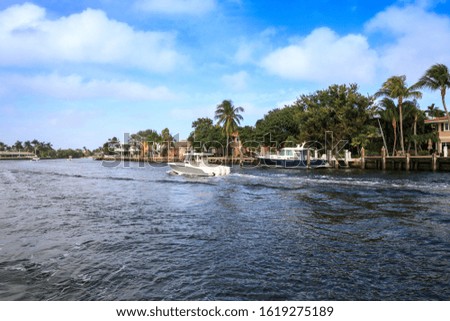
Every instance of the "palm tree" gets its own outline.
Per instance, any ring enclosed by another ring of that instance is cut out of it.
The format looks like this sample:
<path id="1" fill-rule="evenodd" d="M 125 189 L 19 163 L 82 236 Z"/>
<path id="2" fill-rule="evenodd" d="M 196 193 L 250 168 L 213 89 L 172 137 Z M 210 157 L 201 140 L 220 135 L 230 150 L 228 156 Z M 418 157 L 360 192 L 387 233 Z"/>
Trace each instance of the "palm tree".
<path id="1" fill-rule="evenodd" d="M 393 99 L 397 99 L 397 105 L 399 112 L 400 138 L 401 149 L 403 156 L 405 153 L 404 143 L 403 128 L 403 103 L 405 99 L 412 98 L 420 99 L 422 97 L 422 93 L 413 86 L 409 87 L 406 84 L 406 76 L 402 75 L 403 76 L 391 76 L 388 80 L 384 82 L 381 88 L 375 95 L 376 98 L 384 96 L 389 97 Z"/>
<path id="2" fill-rule="evenodd" d="M 16 151 L 19 151 L 24 149 L 24 148 L 21 141 L 18 140 L 13 146 Z"/>
<path id="3" fill-rule="evenodd" d="M 25 151 L 29 152 L 33 151 L 33 148 L 31 143 L 28 139 L 28 141 L 25 141 L 23 145 L 25 150 Z"/>
<path id="4" fill-rule="evenodd" d="M 416 100 L 412 100 L 414 101 L 408 101 L 404 103 L 405 111 L 405 118 L 411 118 L 412 122 L 412 139 L 414 143 L 415 156 L 416 154 L 416 157 L 418 152 L 417 149 L 417 126 L 419 119 L 420 118 L 422 122 L 425 117 L 425 112 L 421 110 Z M 408 144 L 411 145 L 411 141 Z"/>
<path id="5" fill-rule="evenodd" d="M 226 160 L 228 157 L 229 137 L 237 128 L 243 118 L 240 113 L 244 112 L 244 107 L 235 107 L 231 100 L 225 100 L 216 107 L 215 115 L 215 119 L 218 120 L 217 124 L 223 126 L 223 131 L 225 132 L 227 140 L 226 151 Z"/>
<path id="6" fill-rule="evenodd" d="M 425 73 L 414 86 L 417 88 L 427 88 L 433 90 L 440 90 L 443 107 L 448 119 L 449 124 L 450 126 L 450 115 L 447 109 L 445 101 L 445 97 L 447 88 L 450 88 L 450 74 L 448 69 L 446 65 L 442 64 L 435 64 L 426 71 Z"/>
<path id="7" fill-rule="evenodd" d="M 380 107 L 384 108 L 380 113 L 381 117 L 386 121 L 391 122 L 392 128 L 393 128 L 394 138 L 393 146 L 392 151 L 392 156 L 396 155 L 395 154 L 397 141 L 397 130 L 398 112 L 395 104 L 393 100 L 391 99 L 386 97 L 379 103 Z M 387 150 L 386 152 L 389 154 Z"/>

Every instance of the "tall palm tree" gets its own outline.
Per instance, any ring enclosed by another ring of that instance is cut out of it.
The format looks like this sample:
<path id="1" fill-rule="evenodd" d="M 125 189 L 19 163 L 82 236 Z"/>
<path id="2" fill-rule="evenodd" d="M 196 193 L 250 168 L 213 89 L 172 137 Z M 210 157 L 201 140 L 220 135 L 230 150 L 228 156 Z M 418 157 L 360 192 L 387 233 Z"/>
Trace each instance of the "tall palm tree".
<path id="1" fill-rule="evenodd" d="M 403 76 L 393 76 L 384 82 L 381 88 L 375 95 L 376 98 L 384 96 L 389 97 L 393 99 L 397 99 L 397 105 L 399 112 L 400 138 L 400 143 L 403 156 L 405 153 L 404 143 L 403 128 L 403 103 L 405 99 L 412 98 L 419 99 L 422 97 L 422 93 L 413 86 L 409 87 L 406 84 L 406 76 L 402 75 Z"/>
<path id="2" fill-rule="evenodd" d="M 240 113 L 244 112 L 244 107 L 235 107 L 231 100 L 225 100 L 216 107 L 215 116 L 215 120 L 216 118 L 218 124 L 223 126 L 223 131 L 225 132 L 227 140 L 226 153 L 226 158 L 228 158 L 229 140 L 230 135 L 235 131 L 243 118 Z"/>
<path id="3" fill-rule="evenodd" d="M 23 145 L 25 150 L 25 151 L 29 152 L 33 151 L 32 145 L 30 141 L 28 140 L 29 141 L 25 141 Z"/>
<path id="4" fill-rule="evenodd" d="M 380 112 L 381 117 L 386 121 L 391 122 L 392 128 L 393 128 L 394 138 L 393 146 L 392 151 L 392 156 L 396 155 L 395 154 L 397 142 L 397 130 L 398 112 L 395 104 L 393 100 L 389 98 L 385 97 L 378 105 L 384 109 Z M 389 154 L 388 150 L 386 152 Z"/>
<path id="5" fill-rule="evenodd" d="M 425 73 L 414 86 L 417 88 L 427 88 L 433 90 L 440 90 L 443 107 L 448 119 L 449 125 L 450 127 L 450 115 L 447 109 L 445 101 L 446 92 L 447 88 L 450 88 L 450 74 L 448 69 L 446 65 L 442 64 L 435 64 L 426 71 Z"/>
<path id="6" fill-rule="evenodd" d="M 424 120 L 425 116 L 425 112 L 421 110 L 416 100 L 412 100 L 414 101 L 410 101 L 404 102 L 405 113 L 405 118 L 410 118 L 412 121 L 412 140 L 414 143 L 414 147 L 416 157 L 418 152 L 417 149 L 417 126 L 419 119 Z M 411 139 L 409 143 L 410 145 L 411 143 Z M 409 151 L 409 146 L 408 149 Z"/>

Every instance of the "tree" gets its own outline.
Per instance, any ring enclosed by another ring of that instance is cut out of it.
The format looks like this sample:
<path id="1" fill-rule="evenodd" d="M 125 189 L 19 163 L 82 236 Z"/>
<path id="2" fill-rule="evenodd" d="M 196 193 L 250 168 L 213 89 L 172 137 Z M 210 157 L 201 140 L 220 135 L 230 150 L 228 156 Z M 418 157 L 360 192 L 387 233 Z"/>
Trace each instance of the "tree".
<path id="1" fill-rule="evenodd" d="M 403 126 L 403 103 L 405 99 L 411 98 L 415 98 L 419 99 L 422 97 L 422 93 L 417 90 L 415 86 L 408 87 L 406 83 L 406 76 L 402 75 L 403 76 L 393 76 L 384 82 L 381 88 L 375 95 L 376 98 L 381 97 L 389 97 L 393 99 L 397 99 L 397 105 L 399 112 L 400 138 L 400 143 L 403 156 L 405 153 L 404 143 Z"/>
<path id="2" fill-rule="evenodd" d="M 300 141 L 310 141 L 323 142 L 326 132 L 329 131 L 333 132 L 333 149 L 340 142 L 350 142 L 354 146 L 368 143 L 359 136 L 356 143 L 356 137 L 363 133 L 372 135 L 377 130 L 371 123 L 375 110 L 374 110 L 372 97 L 363 95 L 358 92 L 358 87 L 355 83 L 349 85 L 333 85 L 324 90 L 320 90 L 310 95 L 302 95 L 295 104 L 299 109 Z"/>
<path id="3" fill-rule="evenodd" d="M 428 106 L 426 111 L 425 112 L 428 116 L 429 117 L 433 118 L 436 117 L 442 117 L 446 114 L 444 112 L 437 107 L 436 107 L 434 103 L 429 106 Z"/>
<path id="4" fill-rule="evenodd" d="M 14 145 L 13 144 L 13 148 L 17 151 L 23 150 L 24 148 L 21 141 L 16 141 Z"/>
<path id="5" fill-rule="evenodd" d="M 387 97 L 384 97 L 379 104 L 379 105 L 382 109 L 379 115 L 383 118 L 382 119 L 390 123 L 392 126 L 394 136 L 394 140 L 392 150 L 392 156 L 396 155 L 395 154 L 397 141 L 397 125 L 399 117 L 397 108 L 396 107 L 395 102 L 391 99 Z"/>
<path id="6" fill-rule="evenodd" d="M 223 146 L 219 142 L 222 141 L 223 143 L 223 135 L 221 129 L 218 125 L 214 125 L 212 119 L 208 118 L 198 118 L 196 121 L 192 122 L 192 128 L 195 130 L 190 133 L 190 135 L 188 139 L 191 143 L 194 149 L 204 149 L 208 150 L 211 146 L 218 147 L 217 145 L 221 145 L 220 148 L 223 150 Z"/>
<path id="7" fill-rule="evenodd" d="M 173 137 L 170 133 L 170 131 L 168 128 L 164 128 L 161 132 L 160 138 L 161 136 L 161 143 L 160 141 L 161 147 L 161 155 L 165 157 L 166 156 L 168 156 L 169 149 L 172 147 L 173 143 Z"/>
<path id="8" fill-rule="evenodd" d="M 425 73 L 414 86 L 417 88 L 426 88 L 430 89 L 434 91 L 436 90 L 440 90 L 443 107 L 448 119 L 449 125 L 450 127 L 450 115 L 447 109 L 445 101 L 446 92 L 447 88 L 450 88 L 450 74 L 448 69 L 446 65 L 442 64 L 435 64 L 426 71 Z"/>
<path id="9" fill-rule="evenodd" d="M 418 141 L 418 136 L 417 125 L 420 119 L 422 123 L 425 118 L 424 113 L 420 108 L 416 100 L 411 101 L 404 102 L 405 111 L 404 115 L 405 119 L 410 121 L 412 123 L 409 137 L 408 141 L 409 139 L 408 153 L 410 149 L 411 141 L 415 142 L 414 143 L 414 148 L 416 157 L 418 153 L 417 145 Z"/>
<path id="10" fill-rule="evenodd" d="M 223 130 L 226 135 L 226 157 L 228 157 L 229 151 L 229 138 L 231 134 L 235 131 L 243 118 L 240 113 L 244 112 L 244 107 L 235 107 L 231 100 L 225 100 L 216 107 L 215 115 L 215 119 L 219 122 L 216 123 L 223 126 Z"/>
<path id="11" fill-rule="evenodd" d="M 161 140 L 161 136 L 159 135 L 157 131 L 151 129 L 147 129 L 147 130 L 140 131 L 135 134 L 132 134 L 131 137 L 133 140 L 138 141 L 142 143 L 147 142 L 158 142 Z"/>
<path id="12" fill-rule="evenodd" d="M 117 137 L 112 137 L 114 138 L 109 138 L 108 141 L 103 144 L 102 150 L 105 155 L 113 155 L 114 153 L 114 146 L 118 144 L 120 144 L 120 142 Z"/>
<path id="13" fill-rule="evenodd" d="M 30 152 L 34 151 L 33 150 L 33 148 L 30 141 L 28 140 L 23 143 L 23 144 L 25 151 Z"/>
<path id="14" fill-rule="evenodd" d="M 300 111 L 298 106 L 286 106 L 283 108 L 277 108 L 270 111 L 265 115 L 263 119 L 258 120 L 256 123 L 255 133 L 257 137 L 265 146 L 269 146 L 275 144 L 276 146 L 289 140 L 289 137 L 296 137 L 300 134 L 299 119 L 299 115 Z"/>

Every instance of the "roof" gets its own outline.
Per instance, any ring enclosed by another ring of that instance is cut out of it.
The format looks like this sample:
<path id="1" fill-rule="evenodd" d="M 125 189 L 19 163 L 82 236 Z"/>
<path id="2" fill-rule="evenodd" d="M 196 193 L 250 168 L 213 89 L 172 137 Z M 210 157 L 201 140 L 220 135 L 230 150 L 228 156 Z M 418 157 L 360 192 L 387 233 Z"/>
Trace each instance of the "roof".
<path id="1" fill-rule="evenodd" d="M 447 116 L 443 116 L 445 117 L 433 117 L 435 118 L 425 120 L 426 125 L 427 124 L 440 123 L 444 123 L 448 122 L 448 120 Z"/>

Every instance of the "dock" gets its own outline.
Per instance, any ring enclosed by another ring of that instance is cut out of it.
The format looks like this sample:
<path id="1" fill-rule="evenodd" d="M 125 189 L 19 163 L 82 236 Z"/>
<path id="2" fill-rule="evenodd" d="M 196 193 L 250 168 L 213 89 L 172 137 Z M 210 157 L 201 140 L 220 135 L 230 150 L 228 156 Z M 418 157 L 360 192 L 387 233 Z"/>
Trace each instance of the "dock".
<path id="1" fill-rule="evenodd" d="M 35 154 L 30 152 L 12 151 L 0 151 L 0 160 L 31 160 L 35 155 Z"/>
<path id="2" fill-rule="evenodd" d="M 445 157 L 435 154 L 423 156 L 415 156 L 408 153 L 404 156 L 388 156 L 382 151 L 381 155 L 376 155 L 366 156 L 363 149 L 360 157 L 354 158 L 349 157 L 343 158 L 330 157 L 329 162 L 332 168 L 341 169 L 355 168 L 367 170 L 389 170 L 412 171 L 450 171 L 450 157 Z M 113 155 L 97 156 L 93 159 L 114 162 L 137 162 L 159 164 L 164 164 L 172 162 L 181 162 L 184 160 L 177 157 L 159 157 L 154 156 L 150 157 Z M 209 162 L 213 164 L 222 164 L 246 166 L 258 166 L 260 159 L 253 157 L 231 157 L 227 158 L 223 157 L 208 157 Z"/>
<path id="3" fill-rule="evenodd" d="M 368 156 L 359 162 L 362 169 L 396 170 L 403 170 L 407 171 L 412 170 L 420 170 L 443 171 L 450 171 L 450 158 L 437 156 L 435 154 L 428 156 L 412 156 L 408 154 L 405 156 L 395 156 L 387 157 L 377 156 Z"/>
<path id="4" fill-rule="evenodd" d="M 387 156 L 383 148 L 380 155 L 374 156 L 365 156 L 364 150 L 361 151 L 361 158 L 353 159 L 348 162 L 350 167 L 365 169 L 390 170 L 398 170 L 409 171 L 413 170 L 418 171 L 450 171 L 450 157 L 444 157 L 434 153 L 430 155 L 421 156 L 408 154 L 407 152 L 405 156 Z"/>

